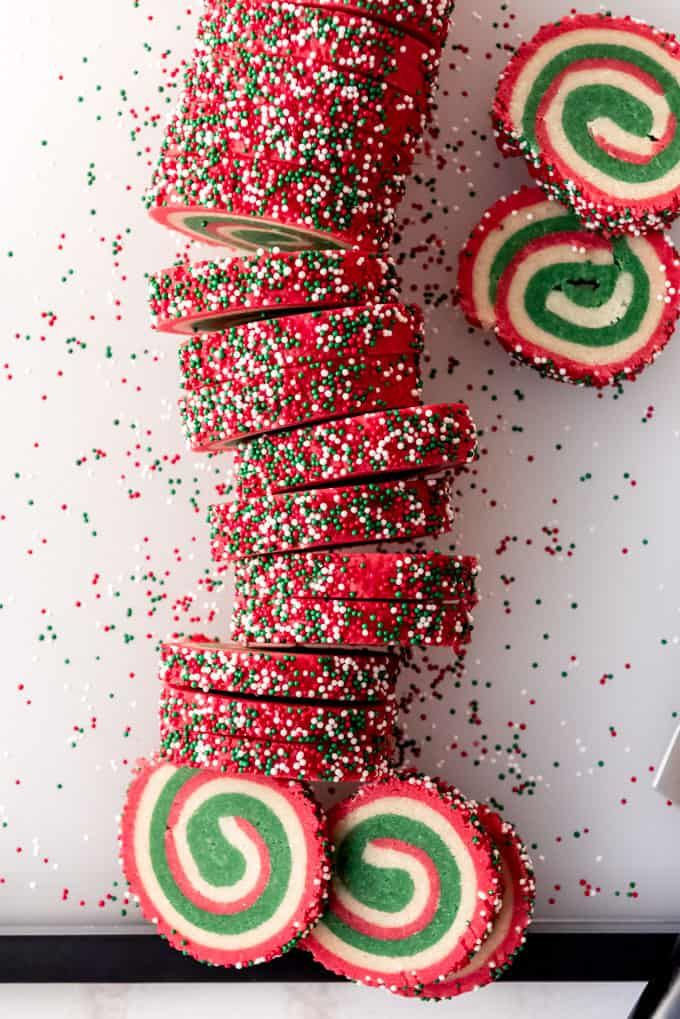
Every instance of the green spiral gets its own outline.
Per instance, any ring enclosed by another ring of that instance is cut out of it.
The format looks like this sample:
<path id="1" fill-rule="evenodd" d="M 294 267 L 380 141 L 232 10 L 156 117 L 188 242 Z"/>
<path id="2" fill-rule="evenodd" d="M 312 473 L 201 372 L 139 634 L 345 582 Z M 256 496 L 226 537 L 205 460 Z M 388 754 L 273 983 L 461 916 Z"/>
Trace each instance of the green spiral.
<path id="1" fill-rule="evenodd" d="M 405 909 L 413 897 L 414 889 L 412 877 L 403 869 L 377 867 L 364 860 L 364 852 L 369 843 L 377 839 L 397 839 L 426 853 L 439 875 L 442 892 L 435 912 L 429 923 L 417 932 L 397 940 L 381 938 L 358 931 L 331 909 L 324 918 L 324 924 L 340 939 L 355 948 L 375 956 L 410 957 L 437 944 L 454 923 L 461 901 L 461 877 L 458 865 L 450 849 L 434 830 L 423 823 L 398 814 L 384 813 L 361 821 L 349 831 L 336 847 L 334 864 L 337 877 L 353 896 L 367 907 L 387 913 L 395 913 Z"/>
<path id="2" fill-rule="evenodd" d="M 564 130 L 573 148 L 589 165 L 617 180 L 628 183 L 649 183 L 664 176 L 680 162 L 680 132 L 676 131 L 670 143 L 646 162 L 626 162 L 606 152 L 599 146 L 589 130 L 589 122 L 598 117 L 606 117 L 614 121 L 624 130 L 643 139 L 649 139 L 653 129 L 653 116 L 646 104 L 620 86 L 601 83 L 576 87 L 567 97 L 564 104 L 562 122 Z M 680 86 L 676 78 L 659 63 L 644 53 L 629 46 L 605 44 L 589 44 L 570 47 L 551 60 L 535 78 L 522 114 L 522 133 L 534 150 L 539 150 L 536 134 L 539 107 L 554 79 L 583 60 L 617 61 L 631 65 L 653 78 L 662 88 L 671 113 L 680 121 Z"/>
<path id="3" fill-rule="evenodd" d="M 263 839 L 275 864 L 271 868 L 270 878 L 260 897 L 249 908 L 233 914 L 217 915 L 194 904 L 180 889 L 167 858 L 166 841 L 169 828 L 169 816 L 176 797 L 185 784 L 197 776 L 196 768 L 179 768 L 165 785 L 154 806 L 149 832 L 149 853 L 153 869 L 159 885 L 171 906 L 191 924 L 210 933 L 225 935 L 236 935 L 256 928 L 277 911 L 286 893 L 292 870 L 292 852 L 285 828 L 271 808 L 255 797 L 241 793 L 219 793 L 206 800 L 188 820 L 186 836 L 195 863 L 202 877 L 213 886 L 234 885 L 243 875 L 246 866 L 243 854 L 226 840 L 220 831 L 220 820 L 229 817 L 244 819 L 256 828 Z"/>

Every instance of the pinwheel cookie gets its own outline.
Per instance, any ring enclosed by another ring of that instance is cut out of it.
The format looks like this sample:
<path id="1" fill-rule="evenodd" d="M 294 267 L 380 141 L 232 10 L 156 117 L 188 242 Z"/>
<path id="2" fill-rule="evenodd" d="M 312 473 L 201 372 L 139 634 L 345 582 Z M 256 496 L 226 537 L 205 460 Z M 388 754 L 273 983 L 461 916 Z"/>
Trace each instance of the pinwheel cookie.
<path id="1" fill-rule="evenodd" d="M 680 257 L 667 236 L 659 232 L 637 237 L 604 238 L 583 227 L 575 215 L 536 188 L 525 188 L 500 200 L 486 212 L 459 256 L 459 300 L 470 323 L 495 330 L 501 344 L 518 360 L 554 379 L 588 385 L 601 386 L 633 378 L 658 355 L 672 335 L 680 309 Z"/>

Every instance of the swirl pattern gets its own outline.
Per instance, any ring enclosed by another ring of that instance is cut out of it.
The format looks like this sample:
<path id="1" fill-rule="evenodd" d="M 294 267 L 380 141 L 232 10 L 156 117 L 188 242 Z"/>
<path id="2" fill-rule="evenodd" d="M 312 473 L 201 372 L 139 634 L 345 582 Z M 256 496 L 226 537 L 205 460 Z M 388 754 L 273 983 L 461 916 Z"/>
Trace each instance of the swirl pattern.
<path id="1" fill-rule="evenodd" d="M 565 201 L 590 225 L 613 233 L 657 228 L 680 212 L 680 46 L 677 39 L 630 18 L 595 15 L 574 15 L 541 29 L 533 39 L 518 49 L 501 79 L 494 108 L 501 149 L 508 154 L 525 154 L 533 173 L 553 196 Z"/>
<path id="2" fill-rule="evenodd" d="M 462 310 L 473 324 L 495 329 L 501 343 L 514 357 L 557 379 L 599 386 L 633 377 L 658 355 L 672 333 L 680 309 L 678 289 L 680 282 L 680 258 L 668 239 L 660 233 L 637 237 L 603 238 L 580 226 L 577 218 L 555 202 L 546 200 L 539 188 L 525 188 L 508 198 L 502 199 L 487 212 L 460 256 L 459 287 Z"/>
<path id="3" fill-rule="evenodd" d="M 400 990 L 439 979 L 464 964 L 490 931 L 492 918 L 500 900 L 500 880 L 489 840 L 466 802 L 439 787 L 431 780 L 416 776 L 392 777 L 361 789 L 355 796 L 338 805 L 328 818 L 335 848 L 333 883 L 328 911 L 304 942 L 316 959 L 328 968 L 356 980 Z"/>
<path id="4" fill-rule="evenodd" d="M 494 921 L 492 931 L 466 965 L 442 980 L 411 990 L 400 992 L 406 996 L 417 996 L 429 1000 L 443 1000 L 482 987 L 503 975 L 508 969 L 525 943 L 526 930 L 532 918 L 535 895 L 535 884 L 532 865 L 526 848 L 513 827 L 485 805 L 480 804 L 477 809 L 479 819 L 500 855 L 503 886 L 503 899 L 501 908 Z"/>
<path id="5" fill-rule="evenodd" d="M 130 788 L 122 820 L 122 855 L 125 874 L 145 916 L 157 924 L 158 930 L 176 948 L 206 962 L 223 966 L 242 965 L 272 958 L 292 947 L 318 916 L 329 873 L 324 827 L 320 812 L 301 785 L 277 783 L 263 777 L 219 776 L 193 768 L 177 768 L 169 764 L 145 763 Z"/>

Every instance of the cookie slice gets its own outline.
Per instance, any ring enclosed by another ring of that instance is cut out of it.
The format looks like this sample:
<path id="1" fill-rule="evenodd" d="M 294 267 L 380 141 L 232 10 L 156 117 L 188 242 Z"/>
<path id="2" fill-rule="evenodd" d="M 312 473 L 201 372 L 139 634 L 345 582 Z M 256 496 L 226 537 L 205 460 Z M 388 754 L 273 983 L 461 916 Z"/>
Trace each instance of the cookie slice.
<path id="1" fill-rule="evenodd" d="M 321 911 L 329 877 L 328 845 L 323 814 L 306 789 L 298 783 L 275 782 L 263 776 L 220 775 L 190 767 L 178 768 L 169 763 L 143 762 L 129 790 L 122 817 L 121 849 L 123 868 L 133 894 L 139 901 L 143 914 L 172 947 L 200 961 L 218 966 L 246 966 L 275 958 L 292 948 L 316 921 Z"/>

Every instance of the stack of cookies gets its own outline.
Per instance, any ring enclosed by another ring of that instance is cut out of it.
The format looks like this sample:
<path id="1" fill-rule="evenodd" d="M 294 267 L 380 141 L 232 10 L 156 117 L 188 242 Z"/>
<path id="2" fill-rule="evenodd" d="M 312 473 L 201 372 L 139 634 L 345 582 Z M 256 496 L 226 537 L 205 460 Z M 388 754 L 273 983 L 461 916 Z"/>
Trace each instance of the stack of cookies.
<path id="1" fill-rule="evenodd" d="M 395 215 L 428 112 L 452 5 L 451 0 L 351 0 L 300 2 L 241 0 L 227 5 L 221 0 L 208 0 L 199 27 L 197 47 L 185 75 L 183 96 L 168 129 L 147 203 L 155 219 L 192 237 L 225 244 L 242 251 L 276 247 L 282 250 L 347 248 L 381 250 L 389 244 Z"/>
<path id="2" fill-rule="evenodd" d="M 237 592 L 228 642 L 192 640 L 172 650 L 195 663 L 199 655 L 209 682 L 196 691 L 167 679 L 162 705 L 162 753 L 171 762 L 315 781 L 365 780 L 389 770 L 394 748 L 397 649 L 408 646 L 444 645 L 461 654 L 470 637 L 478 568 L 475 558 L 410 549 L 414 540 L 442 534 L 450 527 L 450 475 L 475 458 L 476 434 L 467 406 L 456 403 L 425 405 L 421 402 L 422 315 L 419 309 L 399 303 L 394 266 L 387 255 L 355 250 L 271 252 L 174 267 L 151 278 L 151 307 L 158 329 L 192 336 L 179 350 L 184 383 L 182 415 L 189 443 L 197 450 L 234 452 L 234 498 L 209 507 L 211 550 L 216 566 L 235 569 Z M 272 674 L 272 652 L 278 674 L 304 675 L 305 700 L 286 704 L 274 693 L 243 694 L 232 679 L 239 661 L 257 676 Z M 315 692 L 312 677 L 329 674 L 333 679 L 333 696 Z M 340 695 L 342 677 L 351 677 L 355 693 Z M 387 692 L 379 697 L 365 695 L 373 687 Z M 373 550 L 395 542 L 397 551 Z"/>
<path id="3" fill-rule="evenodd" d="M 462 654 L 470 638 L 478 567 L 475 557 L 423 550 L 423 541 L 451 528 L 450 478 L 476 457 L 475 427 L 465 404 L 423 404 L 420 363 L 424 344 L 421 309 L 401 303 L 395 266 L 387 253 L 396 207 L 427 117 L 449 13 L 448 0 L 355 0 L 303 3 L 207 0 L 180 104 L 170 122 L 148 201 L 153 218 L 188 235 L 232 249 L 232 257 L 175 265 L 150 277 L 150 302 L 155 328 L 180 337 L 181 417 L 192 450 L 234 455 L 233 499 L 209 507 L 210 549 L 217 568 L 234 571 L 236 595 L 230 631 L 213 638 L 198 634 L 167 640 L 161 651 L 160 752 L 139 766 L 122 818 L 124 871 L 144 913 L 174 947 L 212 965 L 243 966 L 274 958 L 303 940 L 319 961 L 337 972 L 405 994 L 445 997 L 487 982 L 503 970 L 523 942 L 533 900 L 533 880 L 526 853 L 510 827 L 457 792 L 422 776 L 394 773 L 396 686 L 402 648 L 437 646 Z M 361 790 L 326 820 L 307 783 L 363 782 Z M 455 975 L 476 958 L 466 977 Z"/>

